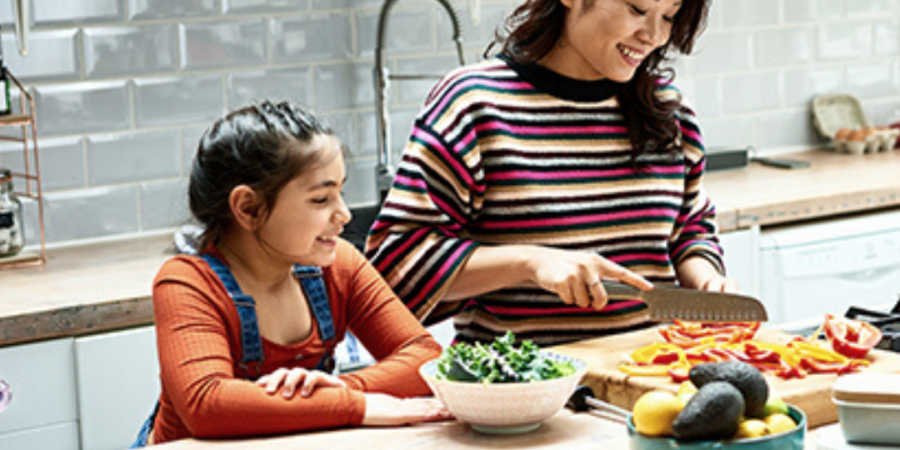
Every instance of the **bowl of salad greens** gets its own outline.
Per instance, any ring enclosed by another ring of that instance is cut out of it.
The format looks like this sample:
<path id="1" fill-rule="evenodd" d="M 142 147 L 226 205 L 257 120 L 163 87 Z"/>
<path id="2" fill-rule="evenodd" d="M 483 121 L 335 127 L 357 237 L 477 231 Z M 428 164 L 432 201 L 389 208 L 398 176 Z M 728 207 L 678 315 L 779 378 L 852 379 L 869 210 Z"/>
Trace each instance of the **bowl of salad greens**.
<path id="1" fill-rule="evenodd" d="M 537 345 L 526 339 L 517 345 L 513 333 L 508 333 L 489 344 L 477 344 L 457 343 L 447 348 L 438 359 L 430 361 L 420 368 L 420 373 L 438 399 L 442 401 L 456 418 L 467 423 L 476 431 L 494 434 L 511 434 L 527 432 L 538 428 L 542 422 L 561 410 L 585 374 L 586 364 L 575 358 L 540 350 Z"/>

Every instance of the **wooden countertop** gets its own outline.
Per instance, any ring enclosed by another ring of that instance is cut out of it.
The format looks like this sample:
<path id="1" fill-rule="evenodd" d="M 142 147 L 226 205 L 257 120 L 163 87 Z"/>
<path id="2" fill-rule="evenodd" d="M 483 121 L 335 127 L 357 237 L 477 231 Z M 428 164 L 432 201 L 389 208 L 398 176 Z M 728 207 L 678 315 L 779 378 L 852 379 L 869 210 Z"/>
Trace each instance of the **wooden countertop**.
<path id="1" fill-rule="evenodd" d="M 900 204 L 900 152 L 894 151 L 862 155 L 840 154 L 830 150 L 814 150 L 780 157 L 811 162 L 810 168 L 790 170 L 769 167 L 753 162 L 746 168 L 708 173 L 705 183 L 706 189 L 717 208 L 720 230 L 727 231 L 759 225 L 773 225 L 868 210 L 896 207 Z"/>
<path id="2" fill-rule="evenodd" d="M 153 324 L 153 312 L 150 298 L 153 279 L 164 261 L 175 254 L 171 234 L 166 234 L 97 244 L 47 250 L 48 258 L 43 266 L 22 267 L 0 271 L 0 347 L 26 342 Z"/>
<path id="3" fill-rule="evenodd" d="M 48 250 L 48 262 L 43 266 L 0 270 L 0 347 L 33 341 L 152 324 L 151 285 L 158 268 L 172 253 L 172 235 L 168 234 Z M 783 156 L 812 162 L 811 168 L 794 170 L 775 169 L 754 163 L 745 168 L 708 174 L 706 186 L 719 211 L 718 218 L 722 232 L 758 225 L 765 226 L 846 213 L 900 206 L 900 152 L 895 151 L 861 156 L 838 154 L 825 149 Z"/>
<path id="4" fill-rule="evenodd" d="M 628 438 L 625 426 L 585 413 L 576 414 L 568 410 L 563 410 L 545 422 L 534 432 L 516 435 L 488 435 L 475 432 L 469 426 L 457 421 L 450 421 L 403 427 L 375 428 L 369 427 L 308 433 L 276 437 L 214 441 L 188 439 L 161 445 L 159 450 L 233 450 L 244 449 L 265 450 L 310 449 L 345 450 L 368 449 L 391 449 L 395 450 L 414 449 L 464 450 L 479 449 L 535 449 L 558 450 L 595 450 L 599 448 L 610 450 L 628 450 Z"/>

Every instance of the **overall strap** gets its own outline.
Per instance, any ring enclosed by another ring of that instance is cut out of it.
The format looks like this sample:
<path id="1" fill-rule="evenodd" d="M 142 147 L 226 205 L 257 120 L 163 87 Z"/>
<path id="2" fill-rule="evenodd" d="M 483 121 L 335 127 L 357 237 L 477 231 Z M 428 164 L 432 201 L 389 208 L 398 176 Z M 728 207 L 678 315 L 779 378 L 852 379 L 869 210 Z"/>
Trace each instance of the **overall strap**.
<path id="1" fill-rule="evenodd" d="M 330 373 L 334 367 L 333 349 L 336 344 L 336 334 L 330 302 L 328 297 L 320 267 L 312 266 L 303 266 L 294 264 L 294 276 L 299 280 L 304 293 L 312 309 L 318 325 L 319 334 L 326 348 L 324 356 L 317 365 L 316 369 L 325 371 Z"/>
<path id="2" fill-rule="evenodd" d="M 228 291 L 238 312 L 240 320 L 242 351 L 241 366 L 245 367 L 251 363 L 256 363 L 257 371 L 264 358 L 261 337 L 259 330 L 254 299 L 250 296 L 243 294 L 236 280 L 227 266 L 219 258 L 207 253 L 198 255 L 206 261 Z"/>

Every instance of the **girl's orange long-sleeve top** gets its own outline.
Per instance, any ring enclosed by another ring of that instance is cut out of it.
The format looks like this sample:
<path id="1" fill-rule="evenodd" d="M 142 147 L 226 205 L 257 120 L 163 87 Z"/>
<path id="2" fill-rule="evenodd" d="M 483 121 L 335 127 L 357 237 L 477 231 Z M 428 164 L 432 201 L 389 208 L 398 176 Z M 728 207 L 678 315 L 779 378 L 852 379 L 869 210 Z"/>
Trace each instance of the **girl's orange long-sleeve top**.
<path id="1" fill-rule="evenodd" d="M 318 388 L 306 399 L 297 394 L 286 400 L 279 392 L 272 396 L 251 380 L 282 367 L 314 368 L 325 350 L 314 319 L 311 335 L 300 344 L 284 346 L 262 338 L 264 359 L 259 368 L 241 368 L 241 337 L 238 313 L 226 289 L 207 264 L 200 257 L 183 255 L 174 257 L 163 265 L 154 283 L 153 299 L 162 386 L 159 411 L 153 427 L 153 442 L 160 443 L 188 437 L 215 438 L 267 435 L 361 424 L 365 410 L 364 392 L 377 392 L 406 397 L 430 395 L 430 390 L 418 374 L 418 368 L 425 362 L 438 356 L 441 348 L 396 296 L 380 275 L 352 245 L 342 240 L 338 242 L 335 262 L 323 270 L 337 337 L 350 330 L 379 363 L 342 377 L 348 388 Z"/>

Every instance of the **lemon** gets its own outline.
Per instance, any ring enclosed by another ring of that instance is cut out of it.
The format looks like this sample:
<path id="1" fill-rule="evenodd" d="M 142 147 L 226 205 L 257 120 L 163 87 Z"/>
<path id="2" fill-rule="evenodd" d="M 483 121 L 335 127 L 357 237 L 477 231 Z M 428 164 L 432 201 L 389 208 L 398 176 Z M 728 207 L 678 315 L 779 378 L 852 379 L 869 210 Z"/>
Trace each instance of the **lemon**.
<path id="1" fill-rule="evenodd" d="M 766 417 L 764 421 L 768 428 L 770 434 L 778 434 L 792 430 L 798 426 L 791 417 L 782 413 L 775 413 Z"/>
<path id="2" fill-rule="evenodd" d="M 764 436 L 768 433 L 768 427 L 765 422 L 759 419 L 747 419 L 740 422 L 738 430 L 734 436 L 734 439 L 753 438 Z"/>
<path id="3" fill-rule="evenodd" d="M 770 395 L 767 400 L 762 412 L 761 417 L 766 417 L 770 415 L 778 413 L 783 414 L 788 414 L 788 407 L 786 403 L 780 398 L 774 395 Z"/>
<path id="4" fill-rule="evenodd" d="M 672 392 L 656 390 L 643 394 L 637 401 L 634 406 L 632 418 L 637 431 L 647 436 L 672 436 L 672 423 L 684 406 Z"/>

